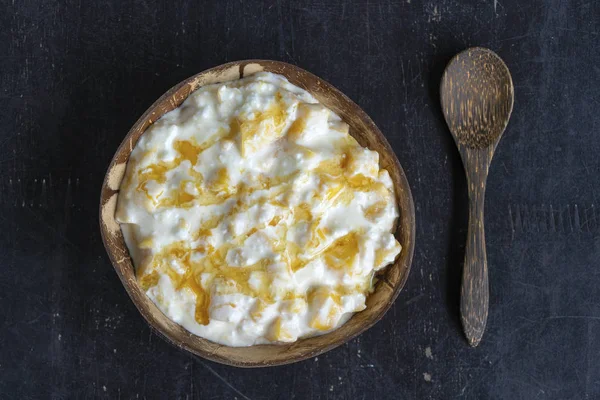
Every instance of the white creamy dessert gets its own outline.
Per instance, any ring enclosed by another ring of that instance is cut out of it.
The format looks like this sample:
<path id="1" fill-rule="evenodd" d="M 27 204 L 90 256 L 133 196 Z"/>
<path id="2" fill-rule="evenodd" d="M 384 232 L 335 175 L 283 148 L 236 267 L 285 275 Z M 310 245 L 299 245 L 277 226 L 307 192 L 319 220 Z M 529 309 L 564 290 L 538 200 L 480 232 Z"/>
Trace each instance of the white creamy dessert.
<path id="1" fill-rule="evenodd" d="M 398 215 L 392 180 L 386 170 L 379 168 L 378 154 L 360 146 L 348 133 L 348 126 L 334 113 L 320 104 L 307 92 L 289 83 L 284 77 L 270 73 L 259 73 L 245 79 L 202 87 L 190 95 L 180 107 L 166 114 L 147 129 L 133 149 L 120 190 L 116 218 L 120 224 L 134 263 L 139 284 L 164 314 L 192 333 L 224 345 L 236 346 L 295 341 L 299 338 L 322 334 L 341 326 L 353 313 L 364 309 L 366 297 L 372 289 L 374 273 L 394 261 L 402 248 L 391 233 Z"/>

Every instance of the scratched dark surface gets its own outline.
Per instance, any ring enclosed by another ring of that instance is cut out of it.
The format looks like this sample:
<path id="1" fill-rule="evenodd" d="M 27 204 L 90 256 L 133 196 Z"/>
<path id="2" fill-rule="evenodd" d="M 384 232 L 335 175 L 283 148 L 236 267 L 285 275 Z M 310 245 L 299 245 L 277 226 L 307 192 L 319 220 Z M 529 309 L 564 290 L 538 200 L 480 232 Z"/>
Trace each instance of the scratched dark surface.
<path id="1" fill-rule="evenodd" d="M 533 0 L 340 2 L 312 0 L 268 2 L 216 1 L 0 1 L 0 306 L 0 399 L 46 398 L 317 399 L 537 399 L 600 399 L 600 160 L 600 3 L 595 1 Z M 366 110 L 389 139 L 409 178 L 417 210 L 417 243 L 412 271 L 405 288 L 385 318 L 361 337 L 320 357 L 289 366 L 245 371 L 201 360 L 176 349 L 152 333 L 127 296 L 105 254 L 98 230 L 98 199 L 105 168 L 129 127 L 156 98 L 182 79 L 219 63 L 246 58 L 276 59 L 294 63 L 333 83 Z M 460 268 L 466 231 L 466 190 L 459 158 L 439 110 L 438 85 L 444 65 L 454 53 L 474 44 L 498 51 L 512 71 L 516 94 L 514 112 L 490 171 L 486 207 L 486 222 L 491 289 L 489 324 L 480 348 L 470 349 L 463 338 L 457 318 Z"/>

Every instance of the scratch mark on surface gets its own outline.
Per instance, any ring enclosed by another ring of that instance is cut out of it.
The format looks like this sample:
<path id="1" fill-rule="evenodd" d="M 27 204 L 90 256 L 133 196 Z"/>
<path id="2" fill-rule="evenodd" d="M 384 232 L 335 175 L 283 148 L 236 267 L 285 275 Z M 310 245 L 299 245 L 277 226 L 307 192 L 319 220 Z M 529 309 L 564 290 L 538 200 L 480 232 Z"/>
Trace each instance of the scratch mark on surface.
<path id="1" fill-rule="evenodd" d="M 513 221 L 513 217 L 512 208 L 510 204 L 509 205 L 509 217 L 511 232 L 511 241 L 514 241 L 515 231 L 515 229 Z"/>
<path id="2" fill-rule="evenodd" d="M 599 228 L 594 203 L 587 207 L 569 203 L 561 207 L 555 207 L 552 203 L 548 206 L 544 204 L 538 206 L 530 205 L 508 204 L 508 212 L 512 241 L 517 234 L 532 233 L 549 233 L 558 236 L 557 234 L 572 236 L 571 234 L 593 233 L 598 231 Z"/>
<path id="3" fill-rule="evenodd" d="M 281 1 L 277 1 L 277 9 L 279 17 L 278 37 L 279 45 L 279 53 L 280 57 L 284 57 L 283 56 L 287 51 L 286 52 L 285 40 L 285 36 L 283 26 L 284 22 L 283 21 L 283 17 L 282 6 Z"/>
<path id="4" fill-rule="evenodd" d="M 590 232 L 596 229 L 596 216 L 595 207 L 593 203 L 592 205 L 584 210 L 584 220 L 582 223 L 582 229 L 588 232 Z"/>
<path id="5" fill-rule="evenodd" d="M 590 368 L 590 360 L 596 358 L 590 357 L 590 353 L 588 350 L 586 353 L 586 366 L 585 393 L 585 398 L 589 398 L 589 389 L 590 373 L 592 368 Z M 586 348 L 591 349 L 593 333 L 591 324 L 588 321 L 587 328 L 587 344 Z"/>
<path id="6" fill-rule="evenodd" d="M 553 320 L 566 319 L 571 319 L 592 320 L 599 320 L 600 322 L 600 316 L 579 315 L 555 315 L 557 316 L 552 316 L 544 318 L 541 322 Z"/>
<path id="7" fill-rule="evenodd" d="M 419 300 L 426 295 L 424 293 L 420 293 L 420 294 L 411 298 L 404 303 L 405 306 L 407 306 L 413 303 L 418 301 Z"/>
<path id="8" fill-rule="evenodd" d="M 556 224 L 554 210 L 552 204 L 550 206 L 550 231 L 552 232 L 556 232 Z"/>
<path id="9" fill-rule="evenodd" d="M 514 283 L 525 287 L 529 287 L 534 288 L 539 290 L 543 290 L 544 289 L 540 286 L 532 284 L 519 281 L 514 281 Z"/>
<path id="10" fill-rule="evenodd" d="M 369 1 L 367 0 L 366 5 L 366 23 L 367 43 L 367 54 L 370 54 L 370 33 L 369 6 Z"/>
<path id="11" fill-rule="evenodd" d="M 217 378 L 223 382 L 223 383 L 240 396 L 246 400 L 251 400 L 250 398 L 245 395 L 237 389 L 222 376 L 216 372 L 216 371 L 206 364 L 198 360 L 200 364 Z"/>
<path id="12" fill-rule="evenodd" d="M 580 216 L 578 206 L 576 203 L 574 206 L 574 225 L 575 231 L 580 232 L 581 230 Z"/>
<path id="13" fill-rule="evenodd" d="M 429 6 L 427 11 L 428 17 L 428 21 L 429 23 L 434 22 L 440 22 L 441 20 L 441 12 L 438 8 L 438 5 L 434 5 L 433 8 Z"/>

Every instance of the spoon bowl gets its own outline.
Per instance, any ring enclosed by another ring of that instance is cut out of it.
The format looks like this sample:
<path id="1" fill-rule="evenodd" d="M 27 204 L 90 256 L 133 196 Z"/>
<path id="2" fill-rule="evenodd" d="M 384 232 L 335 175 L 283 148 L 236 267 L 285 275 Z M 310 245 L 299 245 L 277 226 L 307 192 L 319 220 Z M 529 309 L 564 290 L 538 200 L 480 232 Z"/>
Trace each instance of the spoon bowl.
<path id="1" fill-rule="evenodd" d="M 454 138 L 461 156 L 467 177 L 469 197 L 469 223 L 461 290 L 461 320 L 466 337 L 470 345 L 474 347 L 478 345 L 484 332 L 488 314 L 489 294 L 488 271 L 485 242 L 484 217 L 484 202 L 487 177 L 492 157 L 510 118 L 514 101 L 514 91 L 512 79 L 508 68 L 498 55 L 488 49 L 476 47 L 465 50 L 454 57 L 449 63 L 443 75 L 440 88 L 441 104 L 445 119 Z"/>

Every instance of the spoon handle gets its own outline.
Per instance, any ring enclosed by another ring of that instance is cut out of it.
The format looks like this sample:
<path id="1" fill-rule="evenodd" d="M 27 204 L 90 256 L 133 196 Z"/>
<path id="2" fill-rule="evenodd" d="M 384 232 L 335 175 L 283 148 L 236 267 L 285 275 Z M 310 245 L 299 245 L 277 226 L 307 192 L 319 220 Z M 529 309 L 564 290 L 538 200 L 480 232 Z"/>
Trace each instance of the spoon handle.
<path id="1" fill-rule="evenodd" d="M 468 180 L 469 192 L 469 223 L 461 290 L 461 317 L 464 333 L 470 345 L 475 348 L 482 338 L 486 325 L 488 312 L 489 296 L 488 271 L 486 252 L 484 224 L 484 203 L 486 184 L 486 174 L 482 172 L 487 169 L 481 167 L 474 170 L 483 173 L 471 175 Z"/>

